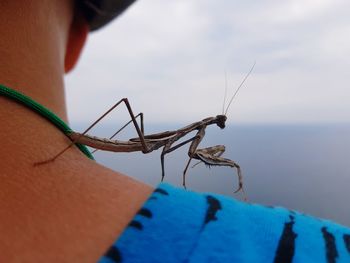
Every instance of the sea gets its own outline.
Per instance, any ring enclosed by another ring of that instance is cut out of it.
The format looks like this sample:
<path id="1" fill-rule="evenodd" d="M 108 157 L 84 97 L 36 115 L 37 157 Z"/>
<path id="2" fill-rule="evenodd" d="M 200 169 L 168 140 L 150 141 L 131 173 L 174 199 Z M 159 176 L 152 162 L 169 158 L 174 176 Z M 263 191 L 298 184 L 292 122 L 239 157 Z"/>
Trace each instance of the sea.
<path id="1" fill-rule="evenodd" d="M 222 130 L 214 125 L 207 128 L 206 135 L 199 147 L 202 148 L 217 145 L 225 145 L 226 150 L 222 157 L 232 159 L 242 167 L 244 187 L 249 202 L 272 206 L 281 206 L 314 216 L 335 221 L 346 226 L 350 226 L 349 202 L 350 198 L 350 124 L 288 125 L 249 125 L 237 124 L 228 126 Z M 160 150 L 147 154 L 139 153 L 116 153 L 97 151 L 94 156 L 98 162 L 112 169 L 154 186 L 160 183 L 161 175 Z M 238 187 L 238 178 L 235 170 L 229 167 L 207 166 L 201 163 L 189 169 L 186 178 L 186 183 L 189 190 L 204 192 L 212 192 L 243 200 L 242 194 L 234 194 L 234 190 Z M 187 151 L 190 145 L 186 145 L 165 156 L 165 181 L 182 188 L 182 174 L 188 159 Z M 145 134 L 177 129 L 182 126 L 175 124 L 153 124 L 145 128 Z M 118 125 L 107 125 L 90 134 L 106 137 L 114 133 Z M 131 127 L 117 138 L 122 140 L 138 136 Z M 82 130 L 88 125 L 77 125 Z M 184 139 L 190 138 L 194 132 Z M 193 166 L 197 162 L 192 160 Z"/>

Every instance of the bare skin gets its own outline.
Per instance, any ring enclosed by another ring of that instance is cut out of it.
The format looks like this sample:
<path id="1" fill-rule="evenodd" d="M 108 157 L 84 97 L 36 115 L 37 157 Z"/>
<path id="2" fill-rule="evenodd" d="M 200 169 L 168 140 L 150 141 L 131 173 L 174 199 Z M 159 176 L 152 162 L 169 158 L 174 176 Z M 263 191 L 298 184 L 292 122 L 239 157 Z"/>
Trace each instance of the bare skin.
<path id="1" fill-rule="evenodd" d="M 50 165 L 34 167 L 33 163 L 49 156 L 66 146 L 70 141 L 54 126 L 30 110 L 3 97 L 0 97 L 0 134 L 1 138 L 0 157 L 0 244 L 1 262 L 61 262 L 96 262 L 120 234 L 154 189 L 146 185 L 101 166 L 85 157 L 80 151 L 73 147 L 63 156 Z M 4 11 L 0 17 L 0 28 L 2 36 L 0 40 L 0 79 L 1 83 L 22 92 L 50 109 L 67 122 L 64 95 L 63 75 L 74 67 L 85 41 L 88 25 L 80 18 L 74 18 L 72 0 L 17 0 L 17 1 L 0 1 L 0 8 Z"/>

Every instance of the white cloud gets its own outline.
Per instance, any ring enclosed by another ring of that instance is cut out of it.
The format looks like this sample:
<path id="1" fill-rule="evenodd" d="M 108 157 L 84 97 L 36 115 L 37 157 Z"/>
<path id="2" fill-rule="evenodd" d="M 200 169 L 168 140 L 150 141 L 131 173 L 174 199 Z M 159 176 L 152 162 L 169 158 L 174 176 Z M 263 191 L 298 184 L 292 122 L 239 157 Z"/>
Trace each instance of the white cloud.
<path id="1" fill-rule="evenodd" d="M 137 111 L 144 111 L 148 122 L 189 122 L 220 113 L 224 88 L 224 71 L 228 70 L 231 90 L 240 82 L 256 59 L 256 69 L 236 99 L 229 116 L 234 122 L 275 122 L 279 123 L 310 122 L 350 122 L 349 89 L 350 21 L 347 12 L 350 7 L 350 2 L 343 0 L 316 0 L 260 1 L 204 0 L 184 1 L 140 0 L 121 18 L 99 32 L 92 34 L 78 69 L 67 77 L 67 89 L 70 118 L 74 122 L 91 121 L 106 108 L 122 97 L 128 97 Z"/>

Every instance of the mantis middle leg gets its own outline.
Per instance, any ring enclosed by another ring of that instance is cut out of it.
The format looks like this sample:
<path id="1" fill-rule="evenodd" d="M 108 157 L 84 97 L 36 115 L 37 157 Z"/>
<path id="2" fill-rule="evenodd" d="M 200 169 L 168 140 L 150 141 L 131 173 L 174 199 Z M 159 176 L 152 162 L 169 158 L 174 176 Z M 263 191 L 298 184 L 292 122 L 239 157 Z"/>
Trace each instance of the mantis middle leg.
<path id="1" fill-rule="evenodd" d="M 161 156 L 161 162 L 162 174 L 161 181 L 163 181 L 165 174 L 164 162 L 164 158 L 165 154 L 167 154 L 173 151 L 190 142 L 196 139 L 196 136 L 195 136 L 191 138 L 178 144 L 171 148 L 172 144 L 176 141 L 172 140 L 166 143 L 162 151 Z"/>

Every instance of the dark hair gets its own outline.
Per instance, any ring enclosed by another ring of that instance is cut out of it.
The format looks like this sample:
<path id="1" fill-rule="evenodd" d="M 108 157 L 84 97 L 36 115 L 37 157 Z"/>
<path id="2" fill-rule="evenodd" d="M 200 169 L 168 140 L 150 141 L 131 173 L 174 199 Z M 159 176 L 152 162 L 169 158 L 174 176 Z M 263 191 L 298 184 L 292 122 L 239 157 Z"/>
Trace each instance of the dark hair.
<path id="1" fill-rule="evenodd" d="M 137 0 L 77 0 L 76 3 L 78 7 L 82 12 L 90 27 L 90 31 L 96 30 L 102 27 L 118 16 L 129 7 L 132 3 Z"/>

